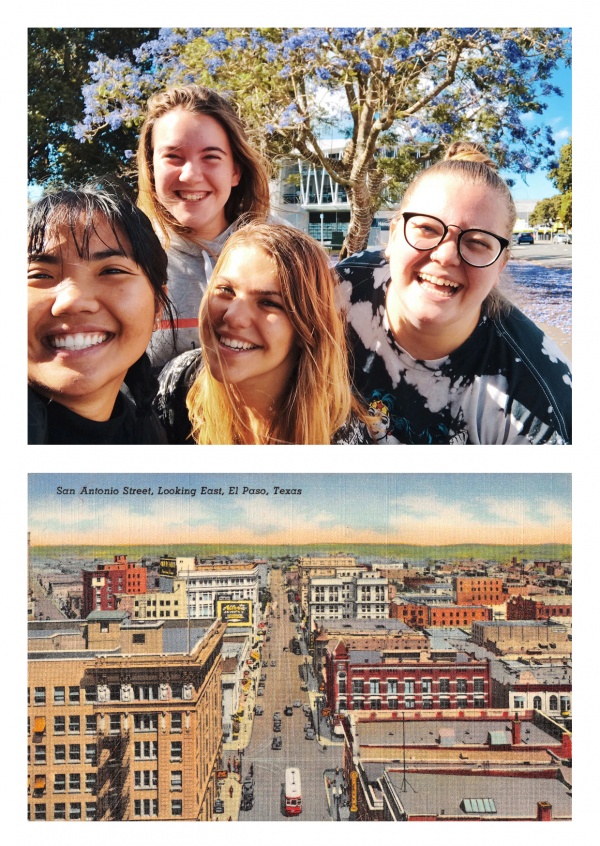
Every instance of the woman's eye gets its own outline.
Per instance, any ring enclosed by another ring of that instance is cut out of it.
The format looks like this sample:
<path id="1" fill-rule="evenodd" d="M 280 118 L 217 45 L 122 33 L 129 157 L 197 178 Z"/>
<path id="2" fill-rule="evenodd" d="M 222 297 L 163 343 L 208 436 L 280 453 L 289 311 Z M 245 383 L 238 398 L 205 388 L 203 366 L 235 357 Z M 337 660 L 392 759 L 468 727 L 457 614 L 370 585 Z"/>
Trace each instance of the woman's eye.
<path id="1" fill-rule="evenodd" d="M 48 272 L 41 270 L 28 270 L 28 282 L 32 282 L 46 280 L 52 280 L 53 278 L 52 274 Z"/>
<path id="2" fill-rule="evenodd" d="M 262 301 L 262 304 L 269 308 L 275 308 L 281 310 L 285 309 L 284 308 L 283 304 L 279 302 L 268 299 Z"/>
<path id="3" fill-rule="evenodd" d="M 107 267 L 109 268 L 104 268 L 100 271 L 100 275 L 111 275 L 128 274 L 130 271 L 124 268 L 118 267 Z"/>

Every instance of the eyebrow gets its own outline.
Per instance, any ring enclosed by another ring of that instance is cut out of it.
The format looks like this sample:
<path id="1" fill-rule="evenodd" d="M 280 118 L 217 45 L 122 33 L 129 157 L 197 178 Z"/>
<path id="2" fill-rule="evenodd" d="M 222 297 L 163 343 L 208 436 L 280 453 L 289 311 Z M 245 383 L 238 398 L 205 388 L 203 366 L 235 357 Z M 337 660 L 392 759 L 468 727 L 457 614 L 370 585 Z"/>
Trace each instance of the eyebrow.
<path id="1" fill-rule="evenodd" d="M 165 145 L 158 146 L 158 152 L 172 151 L 176 151 L 182 149 L 185 145 L 180 144 L 178 145 L 172 145 L 169 144 Z M 215 145 L 200 148 L 201 152 L 205 153 L 206 152 L 216 151 L 222 153 L 223 155 L 227 155 L 227 151 Z"/>
<path id="2" fill-rule="evenodd" d="M 254 296 L 275 296 L 279 297 L 283 299 L 283 296 L 280 290 L 278 291 L 271 290 L 265 289 L 251 289 L 247 292 Z M 228 284 L 233 287 L 235 286 L 235 281 L 228 278 L 220 275 L 216 278 L 215 287 L 219 284 L 219 282 Z"/>
<path id="3" fill-rule="evenodd" d="M 116 257 L 123 258 L 132 258 L 125 251 L 112 248 L 108 248 L 105 250 L 97 251 L 88 255 L 83 261 L 100 261 Z M 51 265 L 58 265 L 62 263 L 62 259 L 60 255 L 44 253 L 29 254 L 28 261 L 36 261 Z"/>

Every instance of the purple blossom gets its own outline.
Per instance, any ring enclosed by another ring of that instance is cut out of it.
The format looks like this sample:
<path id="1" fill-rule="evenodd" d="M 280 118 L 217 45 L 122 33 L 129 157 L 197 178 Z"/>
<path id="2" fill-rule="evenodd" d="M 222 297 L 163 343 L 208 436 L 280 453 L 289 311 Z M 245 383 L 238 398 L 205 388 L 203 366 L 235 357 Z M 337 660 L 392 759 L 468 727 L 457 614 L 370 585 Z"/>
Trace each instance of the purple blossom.
<path id="1" fill-rule="evenodd" d="M 332 74 L 327 68 L 323 67 L 318 67 L 316 70 L 316 75 L 320 80 L 325 81 L 332 78 Z"/>
<path id="2" fill-rule="evenodd" d="M 357 62 L 354 67 L 356 71 L 363 74 L 368 75 L 371 71 L 370 65 L 366 61 Z"/>

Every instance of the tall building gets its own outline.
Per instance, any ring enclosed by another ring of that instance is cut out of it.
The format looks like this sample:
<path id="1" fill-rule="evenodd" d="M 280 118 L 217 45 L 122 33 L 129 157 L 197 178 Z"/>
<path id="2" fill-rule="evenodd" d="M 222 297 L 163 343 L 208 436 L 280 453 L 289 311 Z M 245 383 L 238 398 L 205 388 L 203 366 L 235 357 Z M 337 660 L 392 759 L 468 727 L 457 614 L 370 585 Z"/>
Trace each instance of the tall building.
<path id="1" fill-rule="evenodd" d="M 166 622 L 131 622 L 123 612 L 92 612 L 85 622 L 30 623 L 28 645 L 28 763 L 29 785 L 28 812 L 30 820 L 211 820 L 222 747 L 221 673 L 220 653 L 225 625 L 220 619 L 201 632 L 169 627 Z"/>
<path id="2" fill-rule="evenodd" d="M 117 609 L 120 596 L 124 594 L 128 595 L 145 593 L 147 589 L 147 572 L 146 568 L 127 561 L 127 555 L 115 555 L 113 564 L 101 564 L 93 571 L 82 570 L 83 587 L 82 606 L 82 617 L 86 617 L 93 611 L 97 610 L 108 611 Z"/>
<path id="3" fill-rule="evenodd" d="M 380 577 L 378 573 L 374 573 L 355 570 L 347 575 L 314 577 L 310 579 L 308 589 L 308 617 L 309 631 L 313 631 L 323 619 L 355 619 L 359 620 L 376 619 L 388 619 L 389 612 L 388 579 Z"/>

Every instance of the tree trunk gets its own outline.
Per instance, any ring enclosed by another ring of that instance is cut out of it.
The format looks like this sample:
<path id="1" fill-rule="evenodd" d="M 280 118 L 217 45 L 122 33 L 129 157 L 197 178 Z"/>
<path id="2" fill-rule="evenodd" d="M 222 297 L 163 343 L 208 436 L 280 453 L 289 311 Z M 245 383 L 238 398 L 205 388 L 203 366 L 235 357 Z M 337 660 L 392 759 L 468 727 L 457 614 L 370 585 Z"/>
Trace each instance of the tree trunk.
<path id="1" fill-rule="evenodd" d="M 379 190 L 374 197 L 369 187 L 367 173 L 360 175 L 352 188 L 347 190 L 351 214 L 348 232 L 339 255 L 339 260 L 365 249 L 368 243 L 371 226 L 379 198 Z"/>

